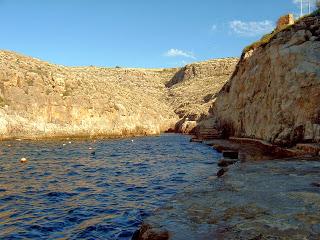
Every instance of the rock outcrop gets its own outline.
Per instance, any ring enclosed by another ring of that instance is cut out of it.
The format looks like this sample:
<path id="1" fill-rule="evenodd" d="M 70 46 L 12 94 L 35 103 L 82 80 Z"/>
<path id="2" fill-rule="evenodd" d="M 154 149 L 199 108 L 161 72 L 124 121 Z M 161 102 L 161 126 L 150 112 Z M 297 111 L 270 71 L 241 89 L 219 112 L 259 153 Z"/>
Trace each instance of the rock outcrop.
<path id="1" fill-rule="evenodd" d="M 300 142 L 316 142 L 320 140 L 320 17 L 317 13 L 298 21 L 294 24 L 273 35 L 268 43 L 261 44 L 256 48 L 244 53 L 231 79 L 222 89 L 212 107 L 211 112 L 212 116 L 205 124 L 213 125 L 232 136 L 260 139 L 283 145 L 290 145 Z"/>
<path id="2" fill-rule="evenodd" d="M 293 14 L 289 14 L 285 15 L 279 18 L 279 20 L 278 20 L 276 29 L 279 30 L 283 29 L 283 28 L 288 26 L 289 25 L 293 25 L 295 21 L 294 22 L 294 18 Z"/>
<path id="3" fill-rule="evenodd" d="M 235 66 L 234 61 L 224 60 L 217 60 L 189 65 L 182 69 L 134 69 L 90 67 L 68 67 L 50 64 L 33 58 L 27 57 L 8 51 L 0 51 L 0 139 L 15 138 L 90 137 L 120 137 L 132 135 L 151 135 L 175 128 L 176 123 L 181 121 L 185 116 L 193 114 L 194 109 L 202 109 L 198 112 L 205 112 L 209 110 L 211 98 L 223 85 L 229 78 Z M 231 69 L 222 72 L 219 67 L 224 64 Z M 190 126 L 185 131 L 190 131 L 194 128 Z"/>

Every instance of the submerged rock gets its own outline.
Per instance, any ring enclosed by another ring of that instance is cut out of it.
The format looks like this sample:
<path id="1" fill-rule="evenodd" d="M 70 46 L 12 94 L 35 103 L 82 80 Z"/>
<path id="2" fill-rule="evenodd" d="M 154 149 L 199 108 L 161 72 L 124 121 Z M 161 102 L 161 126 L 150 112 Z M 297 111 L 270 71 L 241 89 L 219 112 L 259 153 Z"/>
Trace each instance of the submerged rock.
<path id="1" fill-rule="evenodd" d="M 168 231 L 165 231 L 157 229 L 153 229 L 150 225 L 144 224 L 140 227 L 140 229 L 136 231 L 133 235 L 131 240 L 168 240 L 170 236 L 169 235 Z"/>
<path id="2" fill-rule="evenodd" d="M 226 168 L 222 168 L 217 172 L 216 176 L 217 174 L 217 177 L 221 177 L 229 170 Z"/>
<path id="3" fill-rule="evenodd" d="M 319 187 L 320 189 L 320 182 L 314 182 L 310 184 L 315 187 Z"/>
<path id="4" fill-rule="evenodd" d="M 181 193 L 174 197 L 171 201 L 145 220 L 146 224 L 168 230 L 171 240 L 177 240 L 222 239 L 226 240 L 243 239 L 272 239 L 287 240 L 320 239 L 320 192 L 310 186 L 310 183 L 319 177 L 320 159 L 315 157 L 312 161 L 306 161 L 302 163 L 301 160 L 281 161 L 265 161 L 245 163 L 236 165 L 229 169 L 229 173 L 219 180 L 210 180 L 186 189 Z"/>

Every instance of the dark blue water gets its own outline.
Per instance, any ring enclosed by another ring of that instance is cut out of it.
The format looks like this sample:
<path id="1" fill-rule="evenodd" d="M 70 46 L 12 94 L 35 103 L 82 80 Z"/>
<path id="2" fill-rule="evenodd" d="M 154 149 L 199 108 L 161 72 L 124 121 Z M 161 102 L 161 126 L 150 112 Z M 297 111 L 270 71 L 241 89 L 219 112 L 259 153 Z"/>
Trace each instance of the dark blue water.
<path id="1" fill-rule="evenodd" d="M 153 211 L 167 202 L 177 193 L 190 186 L 198 186 L 216 171 L 216 161 L 220 158 L 219 154 L 209 147 L 201 144 L 189 143 L 189 137 L 178 135 L 164 135 L 160 137 L 151 137 L 132 139 L 91 141 L 47 141 L 35 142 L 17 141 L 0 143 L 0 239 L 129 239 L 142 221 L 146 217 Z M 25 164 L 20 163 L 21 157 L 26 157 L 29 161 Z"/>

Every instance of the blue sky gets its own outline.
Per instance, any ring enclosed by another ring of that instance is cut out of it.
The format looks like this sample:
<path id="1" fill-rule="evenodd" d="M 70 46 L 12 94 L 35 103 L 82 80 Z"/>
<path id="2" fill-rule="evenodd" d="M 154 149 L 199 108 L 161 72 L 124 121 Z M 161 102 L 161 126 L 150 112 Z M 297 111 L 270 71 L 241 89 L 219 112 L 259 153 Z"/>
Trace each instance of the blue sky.
<path id="1" fill-rule="evenodd" d="M 0 0 L 0 49 L 10 50 L 45 60 L 54 63 L 72 66 L 94 65 L 101 66 L 144 67 L 169 67 L 180 66 L 186 63 L 224 57 L 239 56 L 243 48 L 250 43 L 258 39 L 267 32 L 271 31 L 279 16 L 290 12 L 299 13 L 298 5 L 292 0 L 268 0 L 264 1 L 250 0 L 105 0 Z"/>

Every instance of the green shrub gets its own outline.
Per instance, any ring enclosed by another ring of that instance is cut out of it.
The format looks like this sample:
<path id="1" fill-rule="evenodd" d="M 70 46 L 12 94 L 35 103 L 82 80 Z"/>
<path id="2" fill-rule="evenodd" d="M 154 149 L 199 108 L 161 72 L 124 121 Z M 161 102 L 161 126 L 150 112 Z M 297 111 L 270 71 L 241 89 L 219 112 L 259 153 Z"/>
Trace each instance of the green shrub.
<path id="1" fill-rule="evenodd" d="M 5 98 L 0 97 L 0 107 L 4 107 L 5 105 L 9 105 L 9 104 L 8 100 L 4 99 Z"/>
<path id="2" fill-rule="evenodd" d="M 317 9 L 317 10 L 310 14 L 310 16 L 316 17 L 314 16 L 320 16 L 320 9 Z"/>
<path id="3" fill-rule="evenodd" d="M 34 84 L 34 80 L 32 79 L 27 79 L 27 82 L 28 86 L 33 86 Z"/>
<path id="4" fill-rule="evenodd" d="M 70 89 L 66 89 L 63 93 L 63 96 L 71 96 L 72 95 L 72 91 Z"/>

